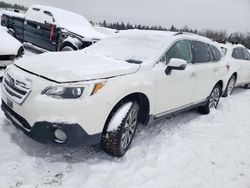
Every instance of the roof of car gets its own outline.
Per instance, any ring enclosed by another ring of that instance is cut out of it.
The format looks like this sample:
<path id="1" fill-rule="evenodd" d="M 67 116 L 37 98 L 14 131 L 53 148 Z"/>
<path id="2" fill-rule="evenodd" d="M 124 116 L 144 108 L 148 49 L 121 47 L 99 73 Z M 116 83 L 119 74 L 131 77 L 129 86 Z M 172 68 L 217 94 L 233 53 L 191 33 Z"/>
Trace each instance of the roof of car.
<path id="1" fill-rule="evenodd" d="M 126 35 L 133 35 L 138 34 L 147 35 L 158 36 L 166 38 L 173 37 L 173 39 L 177 39 L 186 38 L 191 40 L 195 40 L 211 44 L 219 46 L 215 43 L 215 42 L 205 37 L 201 36 L 197 34 L 190 33 L 184 32 L 180 32 L 164 31 L 148 30 L 144 30 L 132 29 L 130 30 L 129 30 L 122 31 L 118 32 Z"/>
<path id="2" fill-rule="evenodd" d="M 28 9 L 38 8 L 36 9 L 40 9 L 43 11 L 47 11 L 54 15 L 53 16 L 56 22 L 56 26 L 64 28 L 70 31 L 78 34 L 84 36 L 82 37 L 90 38 L 101 39 L 106 37 L 106 35 L 96 31 L 87 19 L 83 16 L 79 14 L 73 12 L 58 8 L 48 6 L 40 5 L 33 5 Z"/>
<path id="3" fill-rule="evenodd" d="M 223 44 L 219 43 L 220 46 L 227 49 L 231 49 L 239 47 L 243 48 L 247 48 L 243 45 L 241 44 L 233 44 L 229 42 L 225 44 Z"/>

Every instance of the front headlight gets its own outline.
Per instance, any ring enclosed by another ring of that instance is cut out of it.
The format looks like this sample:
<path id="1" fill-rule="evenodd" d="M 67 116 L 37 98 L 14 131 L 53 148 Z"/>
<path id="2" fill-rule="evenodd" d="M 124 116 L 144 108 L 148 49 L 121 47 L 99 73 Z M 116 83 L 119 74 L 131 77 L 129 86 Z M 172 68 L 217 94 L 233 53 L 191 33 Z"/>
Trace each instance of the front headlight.
<path id="1" fill-rule="evenodd" d="M 41 94 L 49 96 L 54 98 L 63 99 L 76 99 L 80 98 L 83 94 L 84 92 L 84 96 L 88 96 L 96 94 L 97 92 L 103 88 L 106 82 L 101 82 L 97 83 L 89 84 L 82 86 L 78 86 L 80 85 L 74 86 L 69 85 L 55 86 L 51 86 L 44 89 Z"/>
<path id="2" fill-rule="evenodd" d="M 84 89 L 84 87 L 72 87 L 56 86 L 52 86 L 47 88 L 41 93 L 55 98 L 75 99 L 80 98 L 82 96 Z"/>

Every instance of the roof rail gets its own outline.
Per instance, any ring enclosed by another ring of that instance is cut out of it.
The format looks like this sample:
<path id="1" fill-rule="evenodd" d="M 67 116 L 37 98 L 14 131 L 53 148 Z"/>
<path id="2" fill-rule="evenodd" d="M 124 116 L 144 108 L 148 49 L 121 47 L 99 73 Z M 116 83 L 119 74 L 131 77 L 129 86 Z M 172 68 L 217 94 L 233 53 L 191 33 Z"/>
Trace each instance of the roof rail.
<path id="1" fill-rule="evenodd" d="M 175 36 L 185 34 L 182 32 L 177 32 L 175 35 Z"/>

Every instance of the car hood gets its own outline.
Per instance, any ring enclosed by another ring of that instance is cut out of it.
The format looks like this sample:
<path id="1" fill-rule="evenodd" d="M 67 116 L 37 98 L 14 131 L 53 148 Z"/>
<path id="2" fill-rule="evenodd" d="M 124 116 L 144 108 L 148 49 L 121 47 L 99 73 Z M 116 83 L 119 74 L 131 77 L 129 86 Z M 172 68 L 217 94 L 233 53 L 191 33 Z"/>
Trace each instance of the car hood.
<path id="1" fill-rule="evenodd" d="M 91 80 L 108 78 L 132 73 L 136 72 L 140 67 L 140 65 L 128 63 L 124 61 L 115 60 L 110 58 L 88 54 L 87 54 L 82 51 L 77 51 L 75 52 L 54 52 L 33 56 L 27 57 L 19 60 L 15 62 L 16 66 L 27 71 L 54 81 L 62 83 L 67 82 L 84 81 Z"/>
<path id="2" fill-rule="evenodd" d="M 1 40 L 0 47 L 0 55 L 17 55 L 18 50 L 22 45 L 18 40 L 14 38 L 10 35 L 9 35 L 5 29 L 0 26 L 0 42 Z"/>
<path id="3" fill-rule="evenodd" d="M 103 34 L 97 31 L 93 28 L 91 27 L 76 26 L 72 25 L 62 25 L 64 26 L 60 26 L 67 30 L 74 33 L 79 35 L 83 37 L 91 40 L 94 39 L 99 40 L 104 38 L 108 36 Z"/>

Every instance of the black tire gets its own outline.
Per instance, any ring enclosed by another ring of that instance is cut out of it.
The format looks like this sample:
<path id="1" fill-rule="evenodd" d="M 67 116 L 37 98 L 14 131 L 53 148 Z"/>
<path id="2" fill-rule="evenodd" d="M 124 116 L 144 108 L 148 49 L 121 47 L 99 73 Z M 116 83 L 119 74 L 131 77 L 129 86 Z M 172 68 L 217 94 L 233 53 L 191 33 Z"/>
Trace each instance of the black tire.
<path id="1" fill-rule="evenodd" d="M 118 105 L 111 114 L 107 122 L 105 127 L 106 127 L 103 133 L 101 144 L 101 148 L 107 153 L 110 155 L 117 157 L 121 157 L 126 153 L 130 146 L 137 128 L 138 121 L 139 107 L 138 103 L 136 102 L 128 101 L 128 102 Z M 124 105 L 125 105 L 131 102 L 132 104 L 130 108 L 125 116 L 122 120 L 120 124 L 117 129 L 109 131 L 108 126 L 112 119 L 117 113 Z M 132 124 L 133 124 L 133 130 L 135 130 L 131 133 L 132 126 L 129 126 L 129 120 L 136 111 L 136 117 Z M 131 135 L 129 136 L 130 140 L 125 140 L 126 139 L 128 135 L 127 134 Z M 126 145 L 125 146 L 125 141 L 126 141 Z"/>
<path id="2" fill-rule="evenodd" d="M 23 56 L 25 52 L 24 47 L 20 47 L 18 51 L 17 56 L 19 58 Z"/>
<path id="3" fill-rule="evenodd" d="M 205 105 L 203 106 L 198 107 L 198 111 L 203 114 L 209 114 L 211 109 L 214 108 L 216 109 L 218 105 L 222 92 L 222 89 L 220 85 L 218 83 L 213 89 L 209 96 L 209 97 Z M 216 99 L 213 97 L 217 97 Z M 218 98 L 217 96 L 218 94 Z"/>
<path id="4" fill-rule="evenodd" d="M 249 86 L 250 84 L 245 84 L 244 87 L 245 89 L 249 89 Z"/>
<path id="5" fill-rule="evenodd" d="M 60 51 L 76 51 L 77 49 L 74 45 L 69 42 L 66 42 L 62 44 L 60 48 Z"/>
<path id="6" fill-rule="evenodd" d="M 222 97 L 226 97 L 232 94 L 236 81 L 236 77 L 233 75 L 232 75 L 229 80 L 225 91 L 222 96 Z M 232 84 L 234 85 L 231 85 Z"/>

